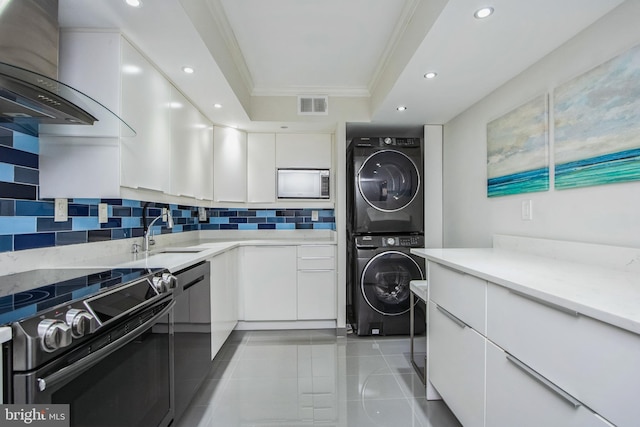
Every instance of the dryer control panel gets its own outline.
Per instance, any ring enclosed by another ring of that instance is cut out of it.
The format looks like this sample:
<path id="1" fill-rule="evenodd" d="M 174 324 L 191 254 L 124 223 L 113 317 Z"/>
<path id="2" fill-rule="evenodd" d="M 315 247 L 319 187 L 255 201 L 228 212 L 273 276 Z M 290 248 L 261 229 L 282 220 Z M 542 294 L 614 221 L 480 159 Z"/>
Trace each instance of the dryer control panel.
<path id="1" fill-rule="evenodd" d="M 409 148 L 414 147 L 419 148 L 421 145 L 421 138 L 407 138 L 385 137 L 362 137 L 354 139 L 355 146 L 360 147 L 398 147 Z"/>
<path id="2" fill-rule="evenodd" d="M 365 235 L 356 237 L 356 248 L 379 248 L 392 247 L 415 248 L 420 248 L 424 247 L 424 236 L 420 235 L 386 235 L 382 236 L 378 235 Z"/>

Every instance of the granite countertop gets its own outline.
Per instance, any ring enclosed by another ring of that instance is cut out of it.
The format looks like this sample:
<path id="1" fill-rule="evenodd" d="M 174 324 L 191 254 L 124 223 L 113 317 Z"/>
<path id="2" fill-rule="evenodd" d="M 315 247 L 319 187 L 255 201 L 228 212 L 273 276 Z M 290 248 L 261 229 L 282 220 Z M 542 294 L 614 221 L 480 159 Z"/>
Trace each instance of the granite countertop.
<path id="1" fill-rule="evenodd" d="M 562 260 L 505 249 L 486 249 L 411 249 L 412 253 L 438 263 L 547 302 L 561 306 L 593 318 L 640 335 L 640 272 L 603 266 L 591 263 Z"/>

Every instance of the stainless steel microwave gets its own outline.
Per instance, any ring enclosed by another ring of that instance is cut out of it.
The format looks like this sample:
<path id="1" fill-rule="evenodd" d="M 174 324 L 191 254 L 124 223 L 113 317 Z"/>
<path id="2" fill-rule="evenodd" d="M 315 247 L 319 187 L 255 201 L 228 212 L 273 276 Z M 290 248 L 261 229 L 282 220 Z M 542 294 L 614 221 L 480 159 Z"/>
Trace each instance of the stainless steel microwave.
<path id="1" fill-rule="evenodd" d="M 327 169 L 277 169 L 277 197 L 280 199 L 330 199 L 330 171 Z"/>

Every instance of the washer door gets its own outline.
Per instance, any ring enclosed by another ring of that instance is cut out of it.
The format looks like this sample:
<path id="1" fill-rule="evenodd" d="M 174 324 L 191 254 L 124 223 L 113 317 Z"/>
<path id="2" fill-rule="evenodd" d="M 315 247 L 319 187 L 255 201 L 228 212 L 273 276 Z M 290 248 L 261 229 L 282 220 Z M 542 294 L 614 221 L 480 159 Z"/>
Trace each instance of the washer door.
<path id="1" fill-rule="evenodd" d="M 372 258 L 365 266 L 362 273 L 360 284 L 362 294 L 365 300 L 372 309 L 383 315 L 392 316 L 404 314 L 410 310 L 410 281 L 424 279 L 423 273 L 417 262 L 410 255 L 397 251 L 388 251 L 379 254 Z"/>
<path id="2" fill-rule="evenodd" d="M 420 188 L 420 176 L 417 166 L 409 157 L 402 153 L 394 150 L 382 150 L 371 155 L 364 161 L 357 175 L 357 181 L 360 194 L 368 204 L 379 211 L 392 212 L 400 210 L 410 204 L 417 195 Z"/>

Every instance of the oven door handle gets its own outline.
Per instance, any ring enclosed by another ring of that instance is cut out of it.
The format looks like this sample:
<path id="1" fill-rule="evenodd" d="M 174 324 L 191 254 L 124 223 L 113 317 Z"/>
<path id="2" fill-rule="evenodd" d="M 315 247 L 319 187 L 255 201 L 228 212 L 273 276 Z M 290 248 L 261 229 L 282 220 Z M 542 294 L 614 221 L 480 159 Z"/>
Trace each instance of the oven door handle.
<path id="1" fill-rule="evenodd" d="M 44 378 L 37 378 L 38 391 L 43 392 L 48 387 L 60 382 L 71 376 L 75 376 L 85 371 L 93 366 L 115 351 L 121 348 L 132 341 L 139 336 L 139 334 L 155 323 L 160 318 L 167 314 L 175 306 L 175 301 L 171 301 L 164 309 L 148 320 L 144 323 L 135 328 L 132 332 L 120 338 L 106 346 L 70 365 L 63 368 Z"/>

